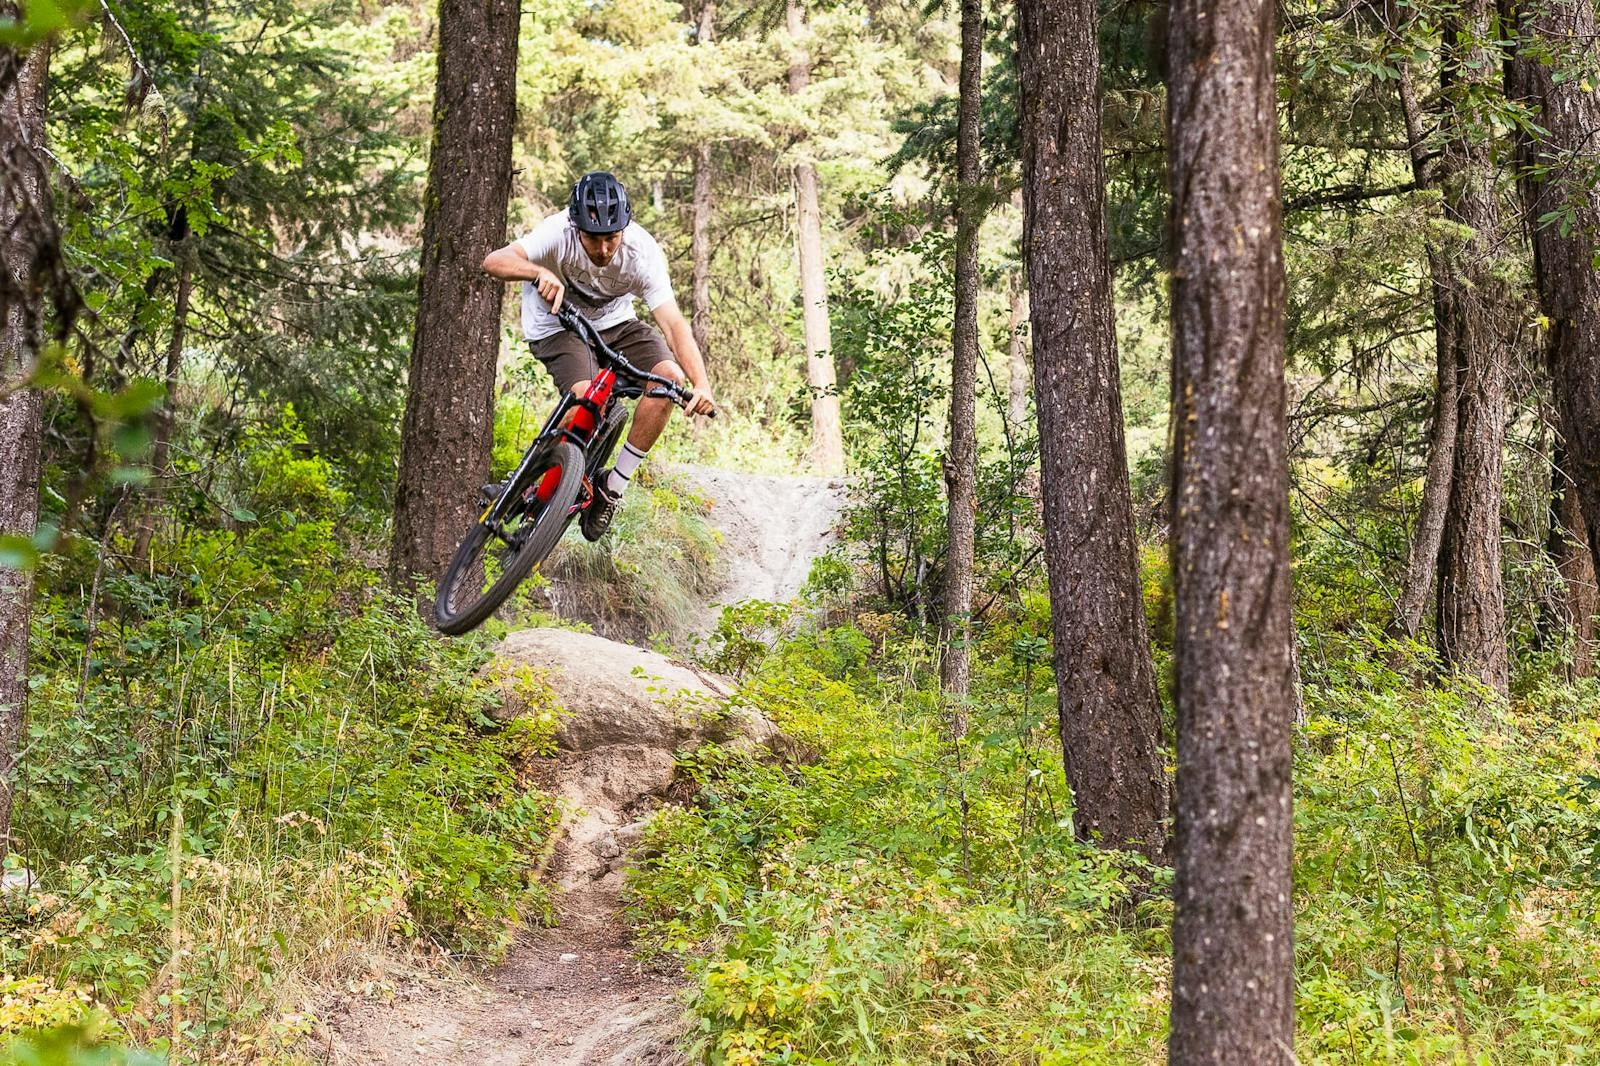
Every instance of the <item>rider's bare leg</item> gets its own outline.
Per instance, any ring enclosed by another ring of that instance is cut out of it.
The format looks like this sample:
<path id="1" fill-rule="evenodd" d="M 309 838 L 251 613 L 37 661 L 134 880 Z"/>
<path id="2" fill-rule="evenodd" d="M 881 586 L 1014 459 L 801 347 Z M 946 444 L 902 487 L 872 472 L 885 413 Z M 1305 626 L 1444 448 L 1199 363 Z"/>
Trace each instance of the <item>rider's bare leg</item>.
<path id="1" fill-rule="evenodd" d="M 640 453 L 647 452 L 658 439 L 668 422 L 675 404 L 670 399 L 645 397 L 638 401 L 627 440 Z M 676 362 L 663 360 L 650 371 L 657 376 L 666 378 L 680 385 L 684 383 L 685 377 Z"/>
<path id="2" fill-rule="evenodd" d="M 669 399 L 644 396 L 637 403 L 626 444 L 617 454 L 613 467 L 606 481 L 605 488 L 614 500 L 625 490 L 634 472 L 642 462 L 651 446 L 656 442 L 670 418 L 673 402 Z M 652 368 L 652 373 L 681 385 L 685 378 L 675 362 L 663 360 Z"/>

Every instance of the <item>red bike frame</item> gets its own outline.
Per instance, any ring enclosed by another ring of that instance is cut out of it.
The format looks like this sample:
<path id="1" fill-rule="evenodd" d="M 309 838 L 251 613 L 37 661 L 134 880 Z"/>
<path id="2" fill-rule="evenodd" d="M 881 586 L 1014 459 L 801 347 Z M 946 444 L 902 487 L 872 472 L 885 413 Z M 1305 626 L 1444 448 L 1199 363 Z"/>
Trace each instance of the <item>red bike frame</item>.
<path id="1" fill-rule="evenodd" d="M 609 402 L 616 380 L 615 372 L 608 366 L 600 369 L 593 379 L 586 393 L 572 401 L 574 408 L 562 436 L 587 449 L 601 416 Z M 561 478 L 561 468 L 552 468 L 544 473 L 533 494 L 539 502 L 548 502 Z"/>

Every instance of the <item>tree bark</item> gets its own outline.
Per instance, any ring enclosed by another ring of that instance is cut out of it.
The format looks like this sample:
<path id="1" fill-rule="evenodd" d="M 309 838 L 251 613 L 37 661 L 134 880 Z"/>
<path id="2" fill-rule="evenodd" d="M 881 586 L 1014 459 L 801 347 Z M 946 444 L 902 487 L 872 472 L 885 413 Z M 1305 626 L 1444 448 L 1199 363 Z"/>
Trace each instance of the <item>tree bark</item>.
<path id="1" fill-rule="evenodd" d="M 975 396 L 978 353 L 979 237 L 984 210 L 980 187 L 979 131 L 983 37 L 983 0 L 962 0 L 957 145 L 957 181 L 954 197 L 956 232 L 954 272 L 955 286 L 949 424 L 950 443 L 945 466 L 947 489 L 947 546 L 944 591 L 944 633 L 941 681 L 944 691 L 958 702 L 950 720 L 953 734 L 965 735 L 965 712 L 959 707 L 969 691 L 971 621 L 976 499 L 976 463 Z"/>
<path id="2" fill-rule="evenodd" d="M 1501 568 L 1501 519 L 1504 435 L 1506 418 L 1505 378 L 1509 352 L 1500 318 L 1506 292 L 1494 269 L 1494 247 L 1502 228 L 1485 120 L 1467 113 L 1474 95 L 1491 87 L 1490 10 L 1486 0 L 1466 0 L 1458 16 L 1446 22 L 1444 67 L 1447 84 L 1446 142 L 1441 161 L 1445 217 L 1470 235 L 1448 259 L 1451 275 L 1449 291 L 1459 393 L 1455 467 L 1440 559 L 1438 627 L 1438 648 L 1445 668 L 1475 677 L 1503 695 L 1509 683 L 1509 661 Z"/>
<path id="3" fill-rule="evenodd" d="M 1007 420 L 1014 427 L 1020 427 L 1026 420 L 1028 394 L 1030 381 L 1028 340 L 1025 335 L 1029 317 L 1029 303 L 1024 272 L 1016 269 L 1010 275 L 1008 338 L 1008 358 L 1009 374 L 1007 412 Z"/>
<path id="4" fill-rule="evenodd" d="M 1561 621 L 1571 637 L 1572 649 L 1571 678 L 1591 677 L 1595 671 L 1597 650 L 1597 616 L 1600 612 L 1600 586 L 1597 582 L 1595 559 L 1589 546 L 1589 533 L 1575 487 L 1567 470 L 1569 464 L 1564 445 L 1558 441 L 1552 471 L 1552 489 L 1547 553 L 1562 579 Z"/>
<path id="5" fill-rule="evenodd" d="M 1049 584 L 1060 735 L 1079 839 L 1137 850 L 1158 861 L 1165 855 L 1168 794 L 1160 742 L 1159 708 L 1142 599 L 1127 465 L 1105 211 L 1096 6 L 1092 0 L 1024 0 L 1019 7 L 1019 68 L 1023 106 L 1024 257 L 1029 280 L 1036 408 L 1040 436 L 1045 555 Z"/>
<path id="6" fill-rule="evenodd" d="M 0 380 L 12 383 L 32 372 L 43 341 L 43 310 L 40 286 L 34 272 L 45 220 L 51 218 L 50 189 L 36 146 L 43 146 L 50 44 L 40 43 L 24 56 L 0 45 L 0 267 L 6 274 L 0 281 Z M 0 859 L 9 852 L 17 767 L 26 716 L 33 575 L 27 569 L 0 568 Z M 0 400 L 0 534 L 31 539 L 36 531 L 39 511 L 42 402 L 38 390 L 23 386 Z M 16 15 L 17 5 L 0 3 L 0 14 Z"/>
<path id="7" fill-rule="evenodd" d="M 1600 251 L 1600 189 L 1596 189 L 1596 172 L 1600 165 L 1600 99 L 1571 68 L 1582 65 L 1591 80 L 1596 76 L 1595 42 L 1600 31 L 1594 6 L 1589 0 L 1540 0 L 1520 12 L 1506 2 L 1502 22 L 1517 44 L 1506 69 L 1507 95 L 1530 106 L 1547 138 L 1519 132 L 1519 185 L 1532 241 L 1539 299 L 1550 330 L 1548 357 L 1553 394 L 1574 487 L 1587 528 L 1590 556 L 1600 560 L 1600 274 L 1594 262 Z M 1541 225 L 1540 218 L 1557 210 L 1569 213 L 1566 219 Z M 1533 167 L 1548 167 L 1546 174 L 1535 173 Z"/>
<path id="8" fill-rule="evenodd" d="M 691 310 L 693 335 L 703 357 L 709 358 L 711 309 L 710 284 L 711 251 L 710 238 L 710 221 L 713 211 L 713 169 L 712 146 L 709 141 L 701 141 L 694 146 L 691 236 Z M 714 42 L 716 5 L 714 0 L 707 0 L 700 8 L 696 34 L 696 46 L 707 46 Z"/>
<path id="9" fill-rule="evenodd" d="M 1284 357 L 1285 291 L 1273 57 L 1275 12 L 1269 0 L 1174 0 L 1170 11 L 1168 129 L 1174 313 L 1172 559 L 1175 601 L 1178 750 L 1174 959 L 1169 1056 L 1174 1066 L 1291 1063 L 1294 1021 L 1291 880 L 1291 722 L 1295 702 L 1290 594 Z"/>
<path id="10" fill-rule="evenodd" d="M 1420 633 L 1424 613 L 1434 587 L 1454 471 L 1459 393 L 1457 385 L 1454 333 L 1447 269 L 1440 251 L 1430 246 L 1428 256 L 1436 351 L 1436 383 L 1424 486 L 1405 576 L 1392 627 L 1393 632 L 1413 640 Z M 1433 188 L 1434 176 L 1408 63 L 1401 63 L 1398 86 L 1414 180 L 1419 189 Z M 1391 19 L 1398 21 L 1398 9 L 1391 4 Z"/>
<path id="11" fill-rule="evenodd" d="M 475 516 L 476 491 L 488 474 L 493 432 L 493 400 L 504 284 L 478 269 L 483 255 L 504 242 L 510 181 L 519 11 L 517 0 L 439 0 L 439 40 L 432 146 L 426 192 L 418 312 L 410 368 L 390 560 L 390 583 L 403 590 L 439 575 Z"/>
<path id="12" fill-rule="evenodd" d="M 794 173 L 798 222 L 797 239 L 808 386 L 811 393 L 812 433 L 812 461 L 819 473 L 836 476 L 844 471 L 841 413 L 833 358 L 816 171 L 810 159 L 795 164 Z M 799 95 L 810 83 L 810 56 L 802 41 L 808 25 L 802 0 L 786 0 L 787 28 L 793 42 L 788 75 L 788 92 Z"/>

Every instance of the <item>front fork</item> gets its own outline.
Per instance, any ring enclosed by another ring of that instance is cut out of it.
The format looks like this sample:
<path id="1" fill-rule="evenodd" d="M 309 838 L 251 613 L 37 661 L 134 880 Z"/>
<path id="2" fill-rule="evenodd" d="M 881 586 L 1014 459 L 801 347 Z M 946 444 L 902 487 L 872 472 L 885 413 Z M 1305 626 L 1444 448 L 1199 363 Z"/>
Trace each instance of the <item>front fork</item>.
<path id="1" fill-rule="evenodd" d="M 504 523 L 511 515 L 515 506 L 522 502 L 548 502 L 560 481 L 562 472 L 559 467 L 546 470 L 532 489 L 522 489 L 530 469 L 555 442 L 563 438 L 570 439 L 586 452 L 601 421 L 614 383 L 614 376 L 609 368 L 600 372 L 585 395 L 581 398 L 565 392 L 500 493 L 486 508 L 478 520 L 490 527 L 501 540 L 511 543 L 504 530 Z M 585 474 L 582 493 L 573 513 L 577 513 L 593 499 L 593 488 Z"/>

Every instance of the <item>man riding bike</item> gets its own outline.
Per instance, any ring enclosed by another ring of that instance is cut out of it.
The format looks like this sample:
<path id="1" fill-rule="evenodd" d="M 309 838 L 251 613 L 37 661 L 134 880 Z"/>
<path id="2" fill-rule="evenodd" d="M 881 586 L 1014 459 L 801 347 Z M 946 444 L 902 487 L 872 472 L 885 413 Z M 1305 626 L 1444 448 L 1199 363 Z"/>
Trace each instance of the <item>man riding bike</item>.
<path id="1" fill-rule="evenodd" d="M 716 410 L 700 350 L 675 300 L 665 257 L 655 239 L 634 221 L 624 186 L 609 172 L 589 172 L 574 185 L 567 211 L 547 216 L 533 231 L 484 258 L 482 269 L 505 281 L 522 281 L 522 329 L 532 351 L 551 374 L 559 391 L 583 394 L 598 370 L 593 354 L 580 337 L 564 329 L 555 314 L 567 300 L 591 320 L 606 342 L 637 368 L 693 388 L 684 410 L 690 415 L 709 415 Z M 649 396 L 639 399 L 627 439 L 612 469 L 595 484 L 595 501 L 583 511 L 579 526 L 587 540 L 598 541 L 612 522 L 625 488 L 670 418 L 673 400 Z M 633 299 L 643 301 L 661 330 L 659 334 L 635 316 Z"/>

